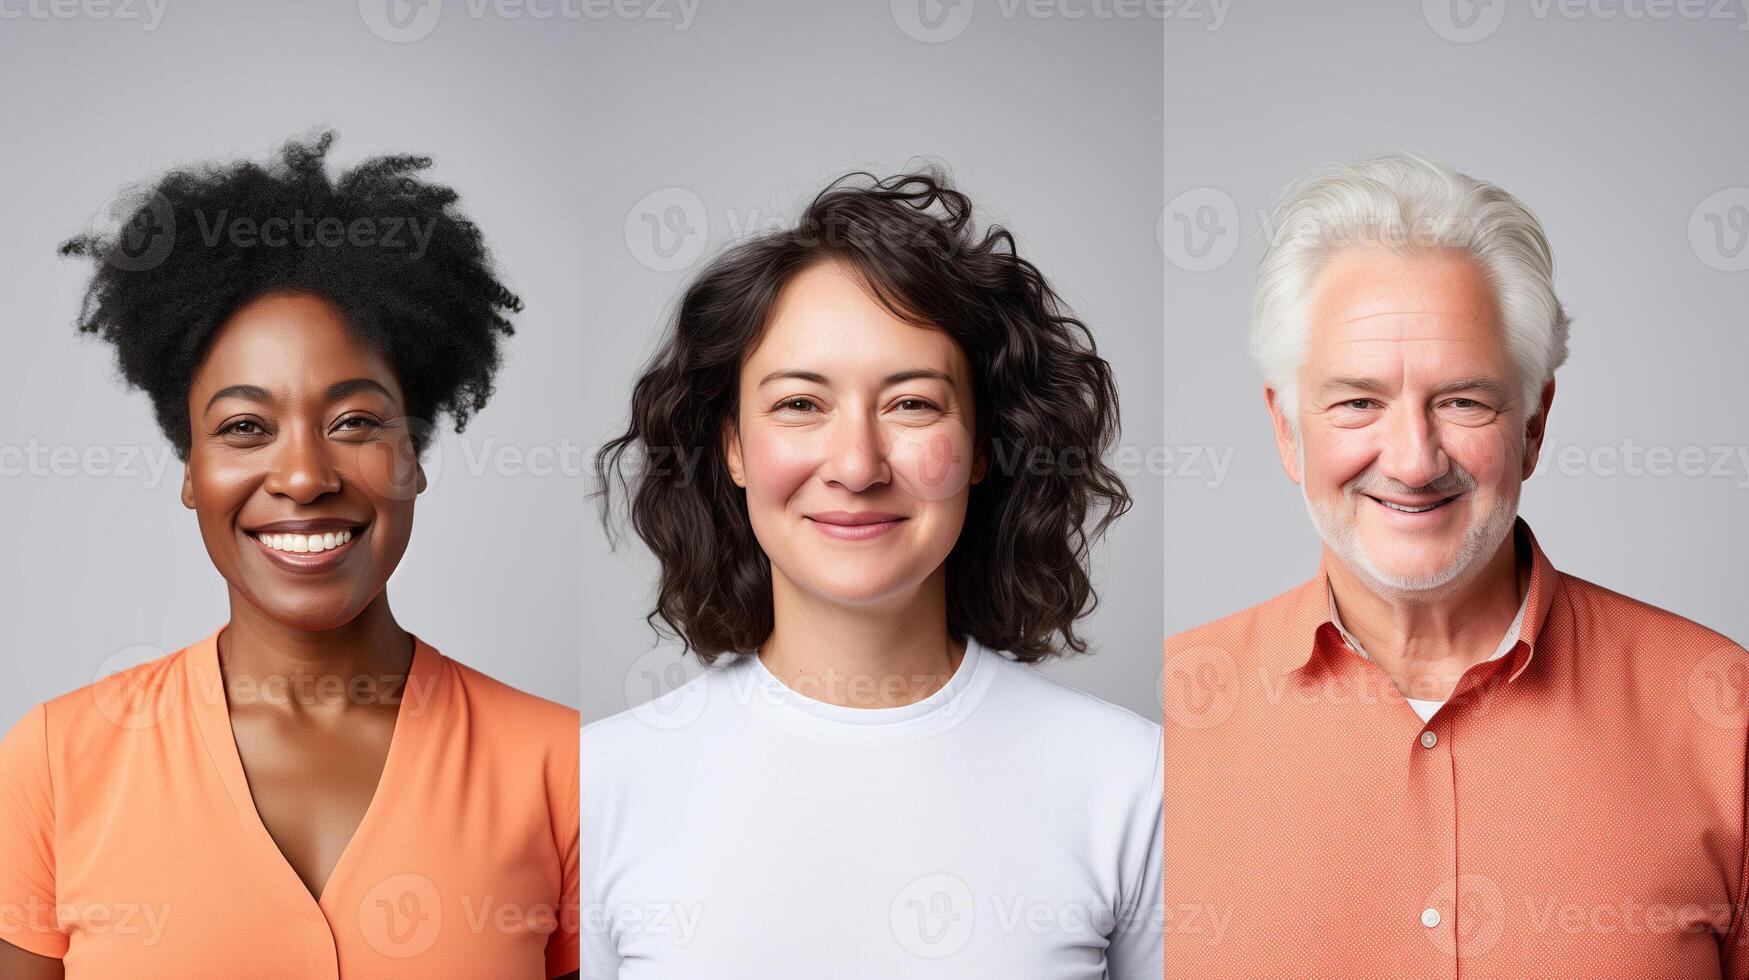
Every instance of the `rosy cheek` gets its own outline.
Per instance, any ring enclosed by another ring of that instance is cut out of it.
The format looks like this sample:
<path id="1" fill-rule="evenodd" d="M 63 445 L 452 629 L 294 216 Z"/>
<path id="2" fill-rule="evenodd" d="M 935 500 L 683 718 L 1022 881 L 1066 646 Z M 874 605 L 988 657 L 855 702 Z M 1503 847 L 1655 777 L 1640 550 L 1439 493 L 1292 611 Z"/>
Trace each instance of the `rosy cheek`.
<path id="1" fill-rule="evenodd" d="M 901 489 L 917 499 L 938 501 L 954 498 L 969 485 L 973 461 L 969 436 L 961 430 L 956 432 L 907 430 L 895 437 L 889 454 L 895 480 Z"/>
<path id="2" fill-rule="evenodd" d="M 1505 429 L 1496 425 L 1465 429 L 1446 436 L 1442 444 L 1448 456 L 1474 478 L 1480 486 L 1484 487 L 1499 483 L 1508 469 L 1509 439 Z"/>
<path id="3" fill-rule="evenodd" d="M 742 444 L 743 469 L 749 496 L 781 504 L 793 496 L 819 467 L 822 460 L 822 445 L 818 434 L 794 429 L 744 432 Z"/>
<path id="4" fill-rule="evenodd" d="M 1377 457 L 1378 451 L 1366 429 L 1332 429 L 1321 432 L 1308 432 L 1305 458 L 1307 489 L 1315 496 L 1323 490 L 1335 495 L 1342 487 L 1365 471 Z"/>

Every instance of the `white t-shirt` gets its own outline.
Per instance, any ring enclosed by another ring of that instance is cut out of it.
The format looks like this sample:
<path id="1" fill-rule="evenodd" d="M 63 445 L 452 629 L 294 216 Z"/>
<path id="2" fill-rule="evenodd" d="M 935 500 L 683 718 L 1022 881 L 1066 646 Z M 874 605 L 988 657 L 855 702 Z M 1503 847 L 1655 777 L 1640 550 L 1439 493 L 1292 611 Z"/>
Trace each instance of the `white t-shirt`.
<path id="1" fill-rule="evenodd" d="M 1162 728 L 971 641 L 950 682 L 924 700 L 897 708 L 861 709 L 815 700 L 788 688 L 751 655 L 720 665 L 653 702 L 582 729 L 582 977 L 601 980 L 1156 980 L 1163 975 Z"/>

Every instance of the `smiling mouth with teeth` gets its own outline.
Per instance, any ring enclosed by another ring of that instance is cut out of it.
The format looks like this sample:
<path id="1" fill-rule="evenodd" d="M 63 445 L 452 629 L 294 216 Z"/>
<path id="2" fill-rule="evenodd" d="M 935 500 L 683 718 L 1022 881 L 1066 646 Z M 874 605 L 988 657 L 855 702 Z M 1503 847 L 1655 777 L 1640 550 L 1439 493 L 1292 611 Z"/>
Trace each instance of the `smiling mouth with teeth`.
<path id="1" fill-rule="evenodd" d="M 1444 506 L 1452 502 L 1456 497 L 1448 497 L 1434 503 L 1420 506 L 1411 506 L 1401 505 L 1368 495 L 1370 499 L 1390 509 L 1403 513 L 1416 514 L 1428 512 Z"/>
<path id="2" fill-rule="evenodd" d="M 318 553 L 336 548 L 350 541 L 354 532 L 348 529 L 338 531 L 307 534 L 285 533 L 256 533 L 252 535 L 268 548 L 278 551 L 297 554 Z"/>

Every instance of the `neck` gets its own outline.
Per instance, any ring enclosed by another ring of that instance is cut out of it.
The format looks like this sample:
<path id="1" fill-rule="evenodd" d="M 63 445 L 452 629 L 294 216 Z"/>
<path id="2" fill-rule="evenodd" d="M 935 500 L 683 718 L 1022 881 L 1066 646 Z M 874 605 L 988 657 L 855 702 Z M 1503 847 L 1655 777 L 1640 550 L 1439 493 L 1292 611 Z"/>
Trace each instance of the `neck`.
<path id="1" fill-rule="evenodd" d="M 1443 701 L 1449 698 L 1465 670 L 1493 655 L 1514 618 L 1529 582 L 1517 553 L 1516 534 L 1510 534 L 1475 575 L 1462 577 L 1454 587 L 1425 594 L 1383 592 L 1346 566 L 1326 547 L 1324 560 L 1341 623 L 1407 698 Z"/>
<path id="2" fill-rule="evenodd" d="M 773 629 L 757 653 L 766 668 L 790 688 L 826 703 L 863 708 L 897 707 L 924 699 L 947 683 L 963 659 L 966 644 L 950 636 L 947 629 L 945 567 L 940 567 L 915 590 L 868 605 L 846 606 L 802 590 L 773 568 Z"/>
<path id="3" fill-rule="evenodd" d="M 357 617 L 342 626 L 320 630 L 303 630 L 275 621 L 233 590 L 230 620 L 218 638 L 218 656 L 231 703 L 281 708 L 290 714 L 341 714 L 352 708 L 378 709 L 398 703 L 412 660 L 414 645 L 410 634 L 400 628 L 388 606 L 387 593 L 380 593 Z"/>

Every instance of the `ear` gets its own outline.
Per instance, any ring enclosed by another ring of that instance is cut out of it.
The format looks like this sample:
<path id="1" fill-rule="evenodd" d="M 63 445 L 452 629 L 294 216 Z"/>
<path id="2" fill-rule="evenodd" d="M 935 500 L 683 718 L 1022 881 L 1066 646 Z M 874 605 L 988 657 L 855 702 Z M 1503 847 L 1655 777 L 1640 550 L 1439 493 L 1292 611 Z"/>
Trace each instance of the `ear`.
<path id="1" fill-rule="evenodd" d="M 1551 377 L 1542 390 L 1540 398 L 1540 409 L 1536 417 L 1526 423 L 1524 456 L 1521 462 L 1522 475 L 1520 479 L 1528 479 L 1535 470 L 1546 433 L 1547 423 L 1555 393 L 1556 385 L 1555 380 Z"/>
<path id="2" fill-rule="evenodd" d="M 730 478 L 738 487 L 745 488 L 744 464 L 736 419 L 724 418 L 720 435 L 723 455 Z"/>
<path id="3" fill-rule="evenodd" d="M 1276 444 L 1281 461 L 1286 473 L 1295 484 L 1302 483 L 1302 475 L 1299 471 L 1298 452 L 1296 440 L 1291 426 L 1274 388 L 1265 386 L 1266 403 L 1272 419 Z"/>
<path id="4" fill-rule="evenodd" d="M 423 493 L 428 488 L 428 482 L 426 474 L 423 468 L 422 463 L 416 460 L 416 495 Z"/>
<path id="5" fill-rule="evenodd" d="M 969 483 L 974 484 L 981 482 L 987 474 L 988 466 L 988 457 L 984 446 L 979 444 L 976 450 Z"/>
<path id="6" fill-rule="evenodd" d="M 195 500 L 192 482 L 191 467 L 185 462 L 183 479 L 180 494 L 181 501 L 188 510 L 195 510 Z"/>

